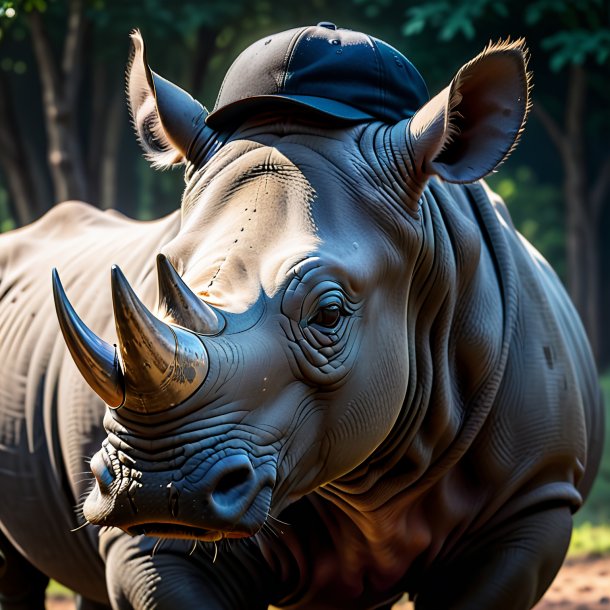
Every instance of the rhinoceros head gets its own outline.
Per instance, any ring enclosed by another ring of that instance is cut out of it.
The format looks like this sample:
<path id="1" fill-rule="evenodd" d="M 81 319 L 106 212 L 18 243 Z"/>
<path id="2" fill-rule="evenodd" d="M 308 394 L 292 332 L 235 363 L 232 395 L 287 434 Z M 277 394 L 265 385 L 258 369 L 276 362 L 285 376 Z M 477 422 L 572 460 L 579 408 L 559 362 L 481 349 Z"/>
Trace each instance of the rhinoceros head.
<path id="1" fill-rule="evenodd" d="M 90 464 L 96 481 L 83 509 L 91 523 L 116 525 L 131 533 L 210 540 L 254 535 L 268 519 L 299 498 L 371 463 L 381 446 L 391 446 L 398 434 L 404 447 L 413 440 L 424 413 L 416 378 L 431 386 L 429 337 L 433 320 L 446 301 L 456 300 L 455 270 L 439 251 L 423 187 L 434 173 L 449 182 L 473 182 L 493 170 L 509 152 L 522 129 L 528 106 L 528 86 L 522 42 L 491 46 L 460 70 L 449 86 L 411 117 L 392 125 L 374 120 L 330 123 L 329 118 L 271 107 L 220 133 L 205 125 L 206 110 L 189 95 L 148 69 L 141 38 L 136 34 L 128 89 L 134 124 L 147 154 L 156 166 L 187 163 L 187 187 L 183 198 L 181 230 L 158 254 L 159 301 L 153 313 L 141 302 L 118 267 L 112 270 L 112 290 L 118 342 L 117 349 L 92 334 L 74 312 L 56 275 L 55 292 L 60 323 L 72 355 L 87 381 L 109 406 L 104 422 L 108 437 Z M 461 231 L 463 268 L 476 268 L 480 241 L 465 224 Z M 440 427 L 444 432 L 459 423 L 447 419 Z"/>

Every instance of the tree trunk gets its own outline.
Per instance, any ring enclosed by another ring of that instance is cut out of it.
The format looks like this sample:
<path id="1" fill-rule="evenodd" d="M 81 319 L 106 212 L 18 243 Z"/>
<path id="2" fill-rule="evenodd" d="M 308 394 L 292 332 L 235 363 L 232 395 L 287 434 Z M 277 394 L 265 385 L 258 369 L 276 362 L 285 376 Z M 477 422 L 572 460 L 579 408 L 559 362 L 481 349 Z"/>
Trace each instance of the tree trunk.
<path id="1" fill-rule="evenodd" d="M 576 156 L 568 161 L 564 188 L 567 211 L 566 225 L 567 237 L 568 289 L 576 307 L 581 316 L 595 356 L 599 355 L 599 339 L 600 335 L 599 320 L 600 299 L 599 280 L 599 220 L 591 208 L 583 163 Z"/>
<path id="2" fill-rule="evenodd" d="M 28 159 L 24 146 L 23 136 L 20 132 L 15 109 L 10 90 L 8 79 L 4 72 L 0 70 L 0 162 L 9 190 L 9 205 L 16 225 L 21 226 L 27 224 L 42 214 L 45 210 L 38 198 L 34 185 L 31 166 L 32 159 Z"/>
<path id="3" fill-rule="evenodd" d="M 87 184 L 83 152 L 79 137 L 77 122 L 78 111 L 77 104 L 83 65 L 83 42 L 86 24 L 85 22 L 83 0 L 70 0 L 69 5 L 68 27 L 60 67 L 55 60 L 51 44 L 40 13 L 34 10 L 29 15 L 34 51 L 36 57 L 43 94 L 43 105 L 47 137 L 48 160 L 54 187 L 55 200 L 78 199 L 87 200 Z"/>
<path id="4" fill-rule="evenodd" d="M 88 169 L 89 202 L 96 206 L 100 205 L 102 186 L 101 169 L 103 154 L 105 135 L 109 106 L 107 102 L 109 77 L 106 63 L 97 61 L 93 67 L 93 72 L 90 87 L 92 97 L 91 108 L 91 119 L 89 123 L 88 152 L 87 156 Z"/>
<path id="5" fill-rule="evenodd" d="M 205 27 L 200 27 L 197 33 L 197 39 L 193 63 L 192 80 L 192 93 L 195 98 L 199 98 L 202 93 L 202 89 L 208 72 L 209 63 L 214 51 L 218 31 Z"/>
<path id="6" fill-rule="evenodd" d="M 116 89 L 112 97 L 107 115 L 107 121 L 102 153 L 100 177 L 100 208 L 105 209 L 116 209 L 120 207 L 117 201 L 118 171 L 119 149 L 126 111 L 124 103 L 124 95 L 122 89 Z"/>

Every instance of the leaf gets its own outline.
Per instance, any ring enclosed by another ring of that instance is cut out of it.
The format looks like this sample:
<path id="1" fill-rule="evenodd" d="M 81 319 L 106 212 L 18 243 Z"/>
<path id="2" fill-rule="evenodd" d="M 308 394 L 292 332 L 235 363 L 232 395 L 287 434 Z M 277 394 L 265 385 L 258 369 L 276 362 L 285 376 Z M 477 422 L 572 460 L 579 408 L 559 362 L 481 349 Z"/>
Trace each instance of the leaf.
<path id="1" fill-rule="evenodd" d="M 601 29 L 597 31 L 592 31 L 584 29 L 561 31 L 542 40 L 541 44 L 542 48 L 550 52 L 550 66 L 553 71 L 558 71 L 568 64 L 584 64 L 589 58 L 600 64 L 607 62 L 610 55 L 610 29 Z"/>
<path id="2" fill-rule="evenodd" d="M 470 40 L 474 38 L 475 30 L 472 20 L 463 15 L 456 15 L 456 17 L 448 21 L 445 27 L 440 31 L 440 39 L 446 41 L 453 39 L 457 34 L 461 32 L 465 38 Z"/>
<path id="3" fill-rule="evenodd" d="M 569 9 L 568 4 L 565 0 L 539 0 L 534 2 L 530 2 L 525 9 L 525 22 L 529 25 L 534 25 L 539 22 L 542 18 L 550 13 L 561 14 L 565 13 Z"/>
<path id="4" fill-rule="evenodd" d="M 404 24 L 402 28 L 402 34 L 405 36 L 412 36 L 420 33 L 424 30 L 426 21 L 422 19 L 412 19 Z"/>
<path id="5" fill-rule="evenodd" d="M 607 61 L 610 56 L 610 46 L 606 46 L 608 47 L 600 47 L 597 52 L 597 61 L 599 64 L 603 64 Z"/>
<path id="6" fill-rule="evenodd" d="M 445 26 L 441 29 L 440 36 L 441 40 L 449 41 L 455 37 L 458 33 L 462 33 L 466 39 L 472 39 L 475 34 L 474 20 L 479 17 L 484 10 L 489 2 L 489 0 L 473 0 L 458 7 L 454 7 L 453 11 L 447 19 Z"/>
<path id="7" fill-rule="evenodd" d="M 406 31 L 411 33 L 406 35 L 410 35 L 419 33 L 424 30 L 429 22 L 432 27 L 437 27 L 443 22 L 445 18 L 450 12 L 450 6 L 448 2 L 433 2 L 428 4 L 414 6 L 408 9 L 405 13 L 407 20 L 403 27 L 403 33 Z"/>
<path id="8" fill-rule="evenodd" d="M 508 17 L 509 13 L 507 5 L 503 2 L 494 2 L 492 5 L 492 9 L 493 9 L 495 13 L 502 17 Z"/>
<path id="9" fill-rule="evenodd" d="M 38 11 L 39 12 L 45 12 L 47 7 L 47 2 L 44 0 L 27 0 L 24 4 L 24 8 L 26 12 Z"/>

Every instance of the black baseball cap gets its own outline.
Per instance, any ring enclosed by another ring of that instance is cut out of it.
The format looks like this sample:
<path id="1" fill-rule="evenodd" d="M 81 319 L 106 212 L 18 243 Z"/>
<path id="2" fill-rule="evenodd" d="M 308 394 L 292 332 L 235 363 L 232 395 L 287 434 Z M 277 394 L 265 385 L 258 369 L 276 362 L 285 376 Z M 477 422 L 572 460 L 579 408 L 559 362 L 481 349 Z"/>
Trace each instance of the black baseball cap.
<path id="1" fill-rule="evenodd" d="M 349 121 L 376 120 L 392 123 L 411 117 L 429 98 L 427 87 L 421 75 L 406 57 L 387 43 L 366 34 L 345 29 L 338 29 L 333 23 L 323 22 L 315 26 L 303 27 L 268 36 L 254 43 L 240 54 L 226 74 L 213 110 L 206 119 L 207 124 L 214 129 L 221 129 L 253 115 L 281 105 L 296 106 L 328 116 Z"/>

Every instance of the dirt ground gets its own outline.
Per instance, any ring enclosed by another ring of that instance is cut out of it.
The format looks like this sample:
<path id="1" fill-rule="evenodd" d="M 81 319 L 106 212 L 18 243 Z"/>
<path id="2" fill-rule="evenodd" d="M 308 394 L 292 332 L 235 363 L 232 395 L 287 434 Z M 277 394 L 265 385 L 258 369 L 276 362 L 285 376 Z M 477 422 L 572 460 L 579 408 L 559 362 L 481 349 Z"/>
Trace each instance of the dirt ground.
<path id="1" fill-rule="evenodd" d="M 581 559 L 568 559 L 552 585 L 540 603 L 536 606 L 536 610 L 549 610 L 553 609 L 570 610 L 610 610 L 610 555 L 601 557 L 594 556 Z"/>
<path id="2" fill-rule="evenodd" d="M 578 559 L 568 559 L 559 573 L 553 584 L 541 602 L 536 606 L 534 610 L 610 610 L 610 556 L 593 556 L 588 558 Z M 61 598 L 47 599 L 46 610 L 74 610 L 74 604 L 71 599 Z M 407 603 L 402 603 L 396 606 L 396 610 L 409 610 L 412 606 Z"/>
<path id="3" fill-rule="evenodd" d="M 534 610 L 610 610 L 610 555 L 604 556 L 592 556 L 580 559 L 567 559 L 551 587 L 541 601 L 536 605 Z M 396 605 L 394 610 L 411 610 L 412 604 L 405 603 Z"/>

